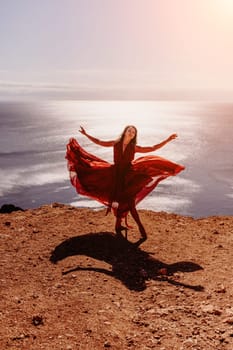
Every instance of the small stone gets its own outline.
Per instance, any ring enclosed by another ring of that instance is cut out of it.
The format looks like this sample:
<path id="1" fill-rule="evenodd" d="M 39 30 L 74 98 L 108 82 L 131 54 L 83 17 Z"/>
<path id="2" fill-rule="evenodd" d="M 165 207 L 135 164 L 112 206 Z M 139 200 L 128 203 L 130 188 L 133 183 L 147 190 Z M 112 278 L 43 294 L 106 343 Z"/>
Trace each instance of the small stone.
<path id="1" fill-rule="evenodd" d="M 150 314 L 155 314 L 156 312 L 157 311 L 153 308 L 149 309 L 147 312 Z"/>
<path id="2" fill-rule="evenodd" d="M 25 335 L 23 334 L 18 335 L 20 336 L 16 336 L 11 339 L 13 340 L 20 340 L 25 338 Z"/>
<path id="3" fill-rule="evenodd" d="M 213 311 L 214 315 L 216 315 L 220 316 L 222 313 L 223 312 L 219 309 L 214 309 L 214 313 Z"/>
<path id="4" fill-rule="evenodd" d="M 64 204 L 59 203 L 55 202 L 51 204 L 51 207 L 54 208 L 63 208 L 64 206 Z"/>
<path id="5" fill-rule="evenodd" d="M 231 318 L 227 318 L 223 320 L 223 322 L 228 324 L 233 325 L 233 317 Z"/>
<path id="6" fill-rule="evenodd" d="M 183 343 L 183 345 L 185 345 L 189 346 L 190 345 L 191 346 L 194 342 L 192 338 L 190 338 L 186 339 Z"/>
<path id="7" fill-rule="evenodd" d="M 227 316 L 232 317 L 233 317 L 233 307 L 229 307 L 231 308 L 226 309 L 226 312 Z"/>
<path id="8" fill-rule="evenodd" d="M 35 299 L 39 298 L 39 295 L 35 293 L 33 293 L 32 296 L 33 299 Z"/>
<path id="9" fill-rule="evenodd" d="M 114 301 L 116 302 L 112 302 L 119 308 L 121 307 L 121 303 L 117 301 Z"/>
<path id="10" fill-rule="evenodd" d="M 223 245 L 221 244 L 220 244 L 216 247 L 219 249 L 223 249 Z"/>
<path id="11" fill-rule="evenodd" d="M 214 307 L 213 305 L 209 304 L 207 305 L 203 305 L 201 308 L 203 312 L 212 314 L 217 315 L 221 315 L 222 313 L 222 311 Z"/>
<path id="12" fill-rule="evenodd" d="M 105 341 L 104 346 L 106 348 L 110 348 L 111 346 L 111 345 L 109 341 Z"/>
<path id="13" fill-rule="evenodd" d="M 99 309 L 97 313 L 100 314 L 104 313 L 106 311 L 104 309 L 100 309 L 100 311 Z"/>
<path id="14" fill-rule="evenodd" d="M 160 304 L 159 306 L 160 308 L 156 310 L 156 312 L 159 316 L 164 317 L 162 316 L 167 316 L 169 314 L 169 310 L 168 308 L 164 308 L 163 305 Z"/>
<path id="15" fill-rule="evenodd" d="M 220 285 L 219 285 L 215 291 L 215 292 L 220 293 L 226 293 L 226 289 L 224 285 L 222 284 Z"/>
<path id="16" fill-rule="evenodd" d="M 38 315 L 34 316 L 33 315 L 32 322 L 35 327 L 36 326 L 42 325 L 44 324 L 43 317 Z"/>
<path id="17" fill-rule="evenodd" d="M 21 302 L 20 298 L 16 296 L 14 299 L 16 303 L 21 303 Z"/>

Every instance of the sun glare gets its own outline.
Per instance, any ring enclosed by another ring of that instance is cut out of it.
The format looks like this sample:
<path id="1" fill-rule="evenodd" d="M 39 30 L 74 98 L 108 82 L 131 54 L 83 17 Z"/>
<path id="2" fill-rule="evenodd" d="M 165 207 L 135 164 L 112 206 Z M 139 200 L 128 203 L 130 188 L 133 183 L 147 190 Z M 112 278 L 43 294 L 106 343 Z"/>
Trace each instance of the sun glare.
<path id="1" fill-rule="evenodd" d="M 217 24 L 217 28 L 219 25 L 223 30 L 225 29 L 232 31 L 233 29 L 233 0 L 212 0 L 208 2 L 204 2 L 209 19 Z"/>
<path id="2" fill-rule="evenodd" d="M 216 6 L 216 11 L 220 13 L 222 12 L 229 16 L 232 16 L 233 14 L 233 1 L 231 0 L 216 0 L 216 1 L 212 3 L 214 4 L 215 2 Z"/>

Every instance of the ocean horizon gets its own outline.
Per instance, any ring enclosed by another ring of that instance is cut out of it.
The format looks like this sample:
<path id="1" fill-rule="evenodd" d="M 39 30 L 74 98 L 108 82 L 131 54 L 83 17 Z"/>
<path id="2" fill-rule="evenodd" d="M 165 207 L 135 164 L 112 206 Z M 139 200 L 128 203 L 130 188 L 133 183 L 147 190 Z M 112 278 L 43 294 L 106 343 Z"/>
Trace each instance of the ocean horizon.
<path id="1" fill-rule="evenodd" d="M 233 215 L 233 163 L 232 159 L 233 137 L 233 103 L 220 103 L 188 101 L 66 101 L 13 102 L 0 102 L 0 206 L 4 204 L 13 204 L 25 209 L 35 208 L 45 204 L 56 202 L 87 208 L 99 209 L 104 207 L 99 203 L 79 195 L 71 185 L 65 159 L 66 145 L 70 137 L 75 137 L 84 148 L 107 161 L 112 162 L 112 148 L 106 148 L 95 145 L 78 132 L 80 124 L 92 135 L 105 140 L 117 138 L 121 133 L 125 125 L 132 124 L 138 128 L 138 145 L 147 146 L 159 143 L 176 131 L 178 138 L 157 151 L 153 153 L 184 165 L 185 171 L 160 183 L 157 188 L 138 205 L 138 209 L 147 209 L 155 211 L 165 211 L 198 218 L 213 215 Z M 135 158 L 142 155 L 137 153 Z"/>

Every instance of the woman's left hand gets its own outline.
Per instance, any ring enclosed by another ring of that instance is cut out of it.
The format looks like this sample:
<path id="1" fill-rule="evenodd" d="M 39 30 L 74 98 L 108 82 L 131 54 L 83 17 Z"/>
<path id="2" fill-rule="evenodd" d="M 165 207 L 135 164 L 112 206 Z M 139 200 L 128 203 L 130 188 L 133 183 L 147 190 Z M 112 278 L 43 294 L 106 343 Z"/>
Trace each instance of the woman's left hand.
<path id="1" fill-rule="evenodd" d="M 171 134 L 168 138 L 168 142 L 173 140 L 177 138 L 179 136 L 175 133 L 173 134 Z"/>

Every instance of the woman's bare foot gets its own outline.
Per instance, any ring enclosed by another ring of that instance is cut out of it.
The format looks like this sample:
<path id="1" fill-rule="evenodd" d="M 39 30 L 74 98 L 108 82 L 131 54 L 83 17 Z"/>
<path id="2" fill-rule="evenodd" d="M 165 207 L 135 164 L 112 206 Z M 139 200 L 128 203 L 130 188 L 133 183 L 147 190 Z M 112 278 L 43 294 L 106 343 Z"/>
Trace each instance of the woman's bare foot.
<path id="1" fill-rule="evenodd" d="M 122 231 L 125 231 L 125 238 L 127 238 L 127 234 L 128 228 L 124 226 L 121 225 L 121 220 L 122 222 L 121 218 L 117 218 L 115 228 L 116 235 L 121 236 L 122 236 Z"/>
<path id="2" fill-rule="evenodd" d="M 143 238 L 142 236 L 139 240 L 134 243 L 134 246 L 138 247 L 148 238 L 146 237 Z"/>
<path id="3" fill-rule="evenodd" d="M 140 233 L 142 237 L 142 239 L 146 240 L 147 239 L 147 235 L 145 230 L 143 226 L 141 225 L 140 224 L 139 229 Z"/>

